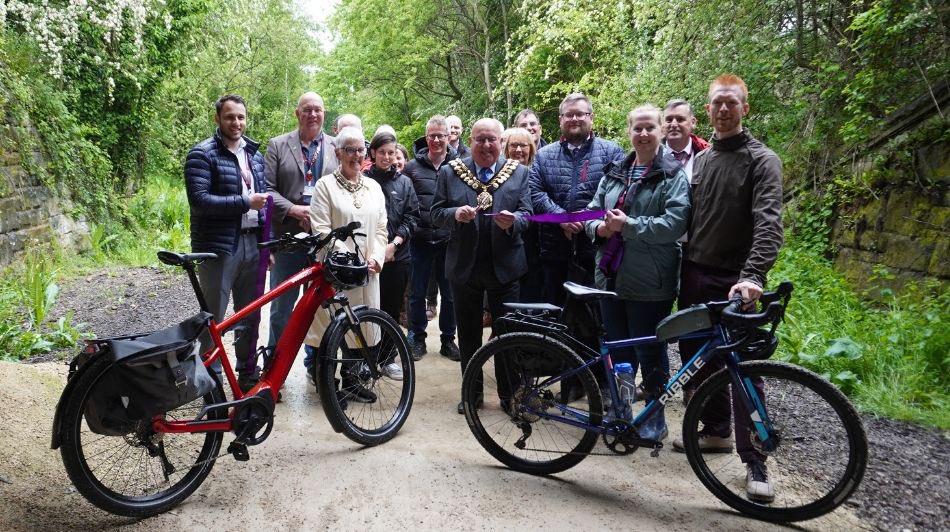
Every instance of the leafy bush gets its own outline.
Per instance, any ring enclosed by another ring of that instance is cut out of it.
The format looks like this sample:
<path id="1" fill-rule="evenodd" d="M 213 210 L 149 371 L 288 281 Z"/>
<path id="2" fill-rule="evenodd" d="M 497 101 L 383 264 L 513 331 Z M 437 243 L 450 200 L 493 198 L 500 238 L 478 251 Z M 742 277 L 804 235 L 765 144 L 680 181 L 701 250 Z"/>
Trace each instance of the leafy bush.
<path id="1" fill-rule="evenodd" d="M 56 281 L 60 263 L 65 262 L 54 249 L 51 254 L 47 249 L 30 248 L 23 263 L 15 267 L 7 268 L 0 282 L 0 358 L 19 360 L 49 352 L 57 348 L 68 348 L 76 346 L 80 340 L 88 335 L 82 332 L 82 324 L 73 324 L 71 314 L 61 317 L 53 325 L 46 320 L 60 290 Z"/>
<path id="2" fill-rule="evenodd" d="M 908 287 L 906 293 L 899 297 L 884 291 L 888 300 L 883 305 L 861 297 L 834 270 L 831 263 L 806 241 L 793 237 L 783 249 L 777 264 L 770 274 L 771 280 L 790 279 L 796 286 L 786 317 L 786 322 L 777 331 L 783 343 L 776 357 L 810 368 L 826 377 L 855 399 L 861 408 L 881 415 L 933 425 L 945 429 L 950 427 L 948 396 L 950 383 L 950 294 L 934 285 L 924 284 Z M 878 275 L 888 275 L 882 270 Z"/>

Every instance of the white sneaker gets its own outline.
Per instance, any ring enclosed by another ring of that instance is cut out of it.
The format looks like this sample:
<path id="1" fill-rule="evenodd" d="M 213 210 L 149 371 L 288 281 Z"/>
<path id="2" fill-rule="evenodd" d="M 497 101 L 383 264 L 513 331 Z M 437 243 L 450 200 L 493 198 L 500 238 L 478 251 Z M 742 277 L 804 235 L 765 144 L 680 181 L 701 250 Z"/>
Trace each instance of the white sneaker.
<path id="1" fill-rule="evenodd" d="M 747 495 L 750 500 L 769 503 L 774 501 L 775 496 L 774 487 L 768 476 L 767 469 L 764 463 L 759 461 L 754 461 L 746 464 L 747 471 L 746 484 Z"/>
<path id="2" fill-rule="evenodd" d="M 382 373 L 391 379 L 396 380 L 403 380 L 403 371 L 400 365 L 394 362 L 386 364 L 382 367 Z"/>

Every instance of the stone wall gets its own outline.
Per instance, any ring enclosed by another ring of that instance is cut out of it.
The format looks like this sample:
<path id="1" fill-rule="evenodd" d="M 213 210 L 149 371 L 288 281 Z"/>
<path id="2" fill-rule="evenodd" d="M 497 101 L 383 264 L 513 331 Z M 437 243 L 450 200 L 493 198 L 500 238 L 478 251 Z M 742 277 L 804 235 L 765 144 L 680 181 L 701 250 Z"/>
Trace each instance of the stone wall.
<path id="1" fill-rule="evenodd" d="M 24 135 L 36 136 L 36 131 L 29 127 L 17 127 L 11 124 L 9 117 L 5 117 L 6 127 L 0 129 L 0 266 L 6 266 L 16 259 L 32 242 L 43 243 L 57 241 L 67 249 L 79 249 L 88 246 L 88 226 L 81 216 L 76 219 L 69 213 L 73 210 L 73 203 L 49 190 L 36 175 L 32 175 L 23 165 L 24 155 L 16 148 L 24 143 L 18 142 L 18 137 Z M 39 172 L 45 171 L 46 164 L 41 152 L 24 154 Z M 31 144 L 39 145 L 38 141 Z"/>
<path id="2" fill-rule="evenodd" d="M 950 286 L 950 142 L 945 141 L 926 146 L 909 146 L 903 149 L 911 150 L 900 159 L 913 161 L 911 167 L 880 173 L 881 179 L 867 196 L 839 214 L 832 232 L 832 246 L 837 249 L 835 265 L 856 286 L 883 286 L 900 293 L 908 281 L 935 279 L 945 287 Z M 879 147 L 851 169 L 856 173 L 864 172 L 873 157 L 887 147 Z M 877 279 L 869 283 L 876 266 L 883 266 L 894 275 L 893 279 Z"/>

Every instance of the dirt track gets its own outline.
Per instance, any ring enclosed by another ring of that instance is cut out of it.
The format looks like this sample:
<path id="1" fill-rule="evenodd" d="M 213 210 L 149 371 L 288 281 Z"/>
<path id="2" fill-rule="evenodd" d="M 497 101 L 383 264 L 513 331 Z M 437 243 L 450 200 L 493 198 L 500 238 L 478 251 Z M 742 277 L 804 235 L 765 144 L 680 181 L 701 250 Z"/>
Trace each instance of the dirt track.
<path id="1" fill-rule="evenodd" d="M 221 458 L 206 481 L 190 499 L 169 513 L 139 522 L 116 518 L 94 508 L 73 490 L 65 476 L 58 453 L 48 449 L 52 409 L 63 381 L 61 364 L 0 365 L 0 399 L 5 406 L 17 401 L 21 408 L 4 410 L 4 427 L 10 427 L 11 416 L 31 429 L 15 443 L 6 430 L 0 440 L 0 530 L 99 530 L 122 526 L 130 530 L 283 529 L 500 529 L 589 530 L 603 529 L 674 530 L 760 530 L 768 526 L 731 512 L 707 493 L 693 476 L 683 456 L 664 450 L 656 460 L 641 450 L 629 457 L 590 457 L 573 469 L 555 477 L 541 478 L 516 473 L 501 466 L 476 443 L 462 417 L 455 413 L 459 372 L 456 363 L 432 353 L 418 364 L 418 389 L 411 416 L 397 438 L 376 448 L 363 448 L 332 432 L 315 395 L 300 368 L 293 372 L 284 389 L 284 402 L 278 406 L 274 434 L 263 444 L 251 450 L 251 461 L 242 463 L 227 457 Z M 824 518 L 803 525 L 815 530 L 867 528 L 843 508 Z"/>

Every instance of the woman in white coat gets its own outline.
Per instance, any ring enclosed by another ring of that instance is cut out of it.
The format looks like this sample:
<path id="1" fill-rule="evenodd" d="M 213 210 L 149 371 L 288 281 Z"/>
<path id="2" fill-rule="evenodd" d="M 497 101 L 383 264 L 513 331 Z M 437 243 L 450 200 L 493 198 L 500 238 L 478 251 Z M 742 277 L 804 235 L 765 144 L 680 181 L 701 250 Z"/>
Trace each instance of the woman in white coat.
<path id="1" fill-rule="evenodd" d="M 356 237 L 356 242 L 368 262 L 369 280 L 366 285 L 345 291 L 351 305 L 366 305 L 372 308 L 379 308 L 380 300 L 379 274 L 383 267 L 388 239 L 385 197 L 378 183 L 359 172 L 365 156 L 365 138 L 359 129 L 348 127 L 340 131 L 336 138 L 336 154 L 340 164 L 336 171 L 320 178 L 315 185 L 310 206 L 311 227 L 314 234 L 327 235 L 333 229 L 357 220 L 361 225 L 360 233 L 365 233 L 366 237 Z M 317 348 L 332 318 L 329 310 L 319 310 L 305 340 L 306 344 Z M 373 402 L 377 399 L 373 392 L 357 384 L 348 382 L 344 374 L 343 388 L 347 399 L 362 402 Z M 354 251 L 354 244 L 351 240 L 336 243 L 340 251 Z M 363 333 L 372 335 L 371 330 Z"/>

